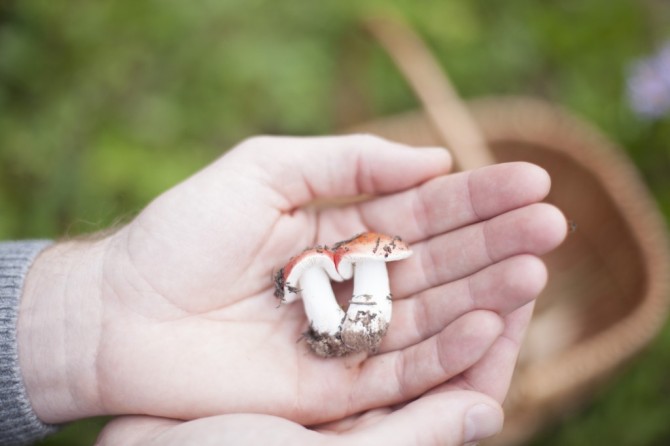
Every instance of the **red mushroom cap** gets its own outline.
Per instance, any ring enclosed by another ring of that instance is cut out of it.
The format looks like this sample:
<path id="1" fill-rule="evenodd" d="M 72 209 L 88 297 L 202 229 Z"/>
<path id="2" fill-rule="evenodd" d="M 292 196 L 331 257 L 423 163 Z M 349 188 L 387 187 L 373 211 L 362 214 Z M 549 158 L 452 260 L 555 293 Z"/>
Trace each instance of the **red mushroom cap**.
<path id="1" fill-rule="evenodd" d="M 351 278 L 353 274 L 352 264 L 358 261 L 375 259 L 387 262 L 405 259 L 412 254 L 408 244 L 402 241 L 401 237 L 371 232 L 366 232 L 357 235 L 348 240 L 343 241 L 336 244 L 332 247 L 335 266 L 339 274 L 345 279 Z"/>
<path id="2" fill-rule="evenodd" d="M 275 296 L 285 302 L 295 301 L 295 297 L 287 299 L 287 295 L 300 293 L 298 285 L 299 278 L 306 269 L 316 266 L 321 267 L 328 275 L 333 280 L 340 281 L 344 280 L 337 271 L 334 262 L 334 253 L 326 247 L 319 246 L 307 249 L 298 255 L 291 258 L 284 267 L 277 272 L 274 279 L 275 287 Z"/>

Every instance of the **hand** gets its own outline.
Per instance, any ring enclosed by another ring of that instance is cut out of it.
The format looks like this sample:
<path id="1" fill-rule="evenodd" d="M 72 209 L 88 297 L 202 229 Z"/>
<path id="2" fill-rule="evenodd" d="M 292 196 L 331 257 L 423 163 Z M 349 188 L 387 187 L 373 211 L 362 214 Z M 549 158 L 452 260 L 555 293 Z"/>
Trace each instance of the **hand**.
<path id="1" fill-rule="evenodd" d="M 474 442 L 488 437 L 500 430 L 503 419 L 502 411 L 494 401 L 489 401 L 474 392 L 453 392 L 448 395 L 438 394 L 424 397 L 396 410 L 380 409 L 314 429 L 308 429 L 296 423 L 275 416 L 252 414 L 221 415 L 188 422 L 139 416 L 120 417 L 109 423 L 98 438 L 96 446 L 109 446 L 133 444 L 169 446 L 174 445 L 196 445 L 201 446 L 227 444 L 244 445 L 265 445 L 270 446 L 304 444 L 338 446 L 357 445 L 448 446 Z"/>
<path id="2" fill-rule="evenodd" d="M 63 242 L 40 255 L 28 275 L 19 324 L 20 360 L 31 402 L 42 420 L 54 423 L 97 414 L 145 414 L 184 419 L 243 412 L 277 415 L 304 424 L 320 423 L 407 401 L 443 384 L 483 391 L 500 401 L 504 397 L 532 302 L 546 282 L 546 271 L 538 256 L 558 246 L 565 234 L 565 219 L 554 207 L 536 203 L 548 193 L 550 179 L 542 169 L 523 163 L 497 165 L 471 172 L 444 176 L 451 164 L 446 150 L 414 149 L 364 135 L 320 138 L 252 138 L 197 174 L 156 199 L 127 226 L 97 240 Z M 380 353 L 368 358 L 318 359 L 299 340 L 307 325 L 301 303 L 278 307 L 272 293 L 271 273 L 306 246 L 339 241 L 365 229 L 400 235 L 413 246 L 414 256 L 389 268 L 394 299 L 394 318 Z M 325 209 L 307 206 L 313 199 L 370 194 L 377 197 L 364 203 Z"/>

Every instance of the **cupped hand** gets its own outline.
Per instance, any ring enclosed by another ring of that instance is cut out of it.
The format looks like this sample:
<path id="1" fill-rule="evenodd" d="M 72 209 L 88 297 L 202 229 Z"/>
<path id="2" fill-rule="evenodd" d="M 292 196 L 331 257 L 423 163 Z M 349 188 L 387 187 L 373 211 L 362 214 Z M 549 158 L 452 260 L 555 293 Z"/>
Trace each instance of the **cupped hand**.
<path id="1" fill-rule="evenodd" d="M 440 394 L 427 396 L 396 409 L 377 409 L 323 426 L 309 428 L 276 416 L 253 414 L 235 414 L 214 416 L 187 422 L 141 416 L 131 416 L 121 417 L 109 423 L 98 438 L 97 446 L 109 446 L 135 444 L 168 446 L 175 445 L 183 446 L 190 445 L 204 446 L 225 444 L 274 446 L 304 444 L 316 446 L 380 445 L 393 446 L 441 446 L 460 445 L 485 439 L 498 432 L 502 426 L 503 416 L 502 411 L 496 402 L 473 392 L 454 392 L 448 395 Z"/>
<path id="2" fill-rule="evenodd" d="M 533 301 L 544 285 L 547 274 L 538 256 L 558 246 L 565 234 L 565 219 L 554 207 L 538 203 L 549 191 L 549 178 L 542 169 L 526 163 L 503 164 L 446 176 L 451 163 L 446 150 L 414 149 L 369 136 L 355 135 L 338 137 L 298 138 L 261 137 L 250 139 L 192 177 L 157 198 L 128 225 L 98 241 L 56 246 L 39 257 L 45 265 L 56 256 L 71 253 L 74 265 L 86 265 L 91 292 L 64 300 L 77 307 L 87 329 L 63 327 L 77 357 L 62 380 L 70 384 L 69 394 L 78 395 L 82 414 L 144 414 L 183 419 L 235 413 L 260 413 L 283 417 L 302 424 L 321 423 L 412 400 L 428 391 L 468 389 L 486 393 L 499 401 L 504 397 Z M 402 236 L 413 248 L 414 256 L 389 268 L 394 301 L 394 317 L 379 354 L 322 360 L 313 355 L 300 339 L 308 325 L 300 302 L 280 307 L 273 296 L 272 273 L 305 247 L 336 242 L 367 230 Z M 47 421 L 63 421 L 63 413 L 32 391 L 38 381 L 28 381 L 28 389 L 39 415 Z M 313 201 L 360 195 L 371 195 L 368 201 L 336 207 L 312 206 Z M 24 359 L 28 369 L 38 367 L 40 358 Z M 79 277 L 77 266 L 72 266 L 70 277 Z"/>

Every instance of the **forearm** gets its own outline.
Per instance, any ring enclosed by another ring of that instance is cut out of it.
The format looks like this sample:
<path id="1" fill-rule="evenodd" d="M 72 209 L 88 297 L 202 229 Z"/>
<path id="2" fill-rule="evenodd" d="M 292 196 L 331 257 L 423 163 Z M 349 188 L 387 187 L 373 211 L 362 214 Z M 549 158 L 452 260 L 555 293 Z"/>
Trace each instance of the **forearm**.
<path id="1" fill-rule="evenodd" d="M 8 445 L 29 443 L 54 431 L 55 427 L 42 422 L 33 410 L 27 395 L 19 363 L 17 344 L 17 322 L 22 291 L 27 271 L 34 259 L 51 242 L 45 241 L 34 241 L 32 242 L 20 242 L 0 243 L 0 443 Z"/>
<path id="2" fill-rule="evenodd" d="M 102 315 L 102 307 L 100 298 L 101 266 L 104 241 L 68 241 L 55 244 L 42 252 L 35 260 L 25 278 L 19 310 L 17 329 L 19 363 L 28 397 L 37 416 L 46 423 L 58 423 L 104 413 L 99 397 L 96 368 L 96 355 L 100 339 Z"/>

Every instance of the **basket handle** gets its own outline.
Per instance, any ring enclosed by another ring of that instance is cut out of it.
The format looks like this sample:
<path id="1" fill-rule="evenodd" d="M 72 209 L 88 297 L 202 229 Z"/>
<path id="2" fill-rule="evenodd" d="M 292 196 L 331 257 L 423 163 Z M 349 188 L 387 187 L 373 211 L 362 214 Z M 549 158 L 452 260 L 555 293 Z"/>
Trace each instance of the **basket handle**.
<path id="1" fill-rule="evenodd" d="M 450 149 L 454 156 L 457 164 L 461 170 L 468 170 L 495 163 L 494 158 L 481 131 L 470 114 L 465 104 L 456 91 L 447 75 L 442 69 L 426 45 L 410 27 L 397 18 L 392 19 L 376 17 L 364 20 L 364 25 L 388 54 L 415 93 L 423 107 L 441 143 Z"/>

